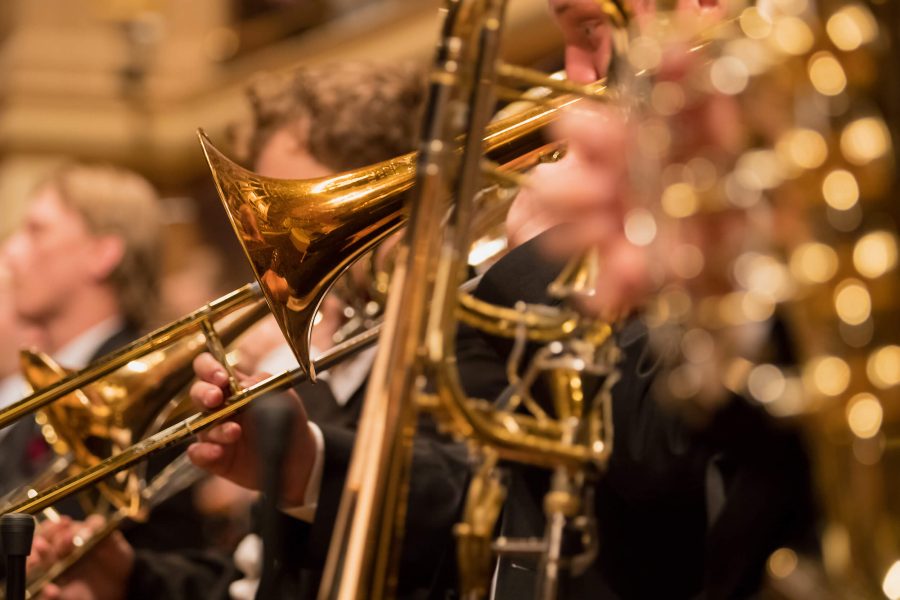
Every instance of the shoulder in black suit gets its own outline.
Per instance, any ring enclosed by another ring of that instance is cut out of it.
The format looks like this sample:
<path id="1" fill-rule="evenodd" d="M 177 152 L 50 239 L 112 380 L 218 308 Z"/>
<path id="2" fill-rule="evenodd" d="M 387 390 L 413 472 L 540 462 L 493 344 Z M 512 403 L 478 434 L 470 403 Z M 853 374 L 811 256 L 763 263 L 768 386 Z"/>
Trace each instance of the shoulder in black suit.
<path id="1" fill-rule="evenodd" d="M 813 530 L 808 461 L 797 433 L 774 422 L 759 408 L 736 396 L 717 414 L 709 428 L 700 432 L 686 425 L 679 416 L 663 409 L 650 393 L 656 369 L 643 324 L 634 319 L 624 324 L 617 335 L 624 356 L 620 365 L 621 378 L 613 390 L 613 418 L 617 441 L 606 473 L 597 485 L 596 506 L 601 550 L 595 564 L 584 576 L 568 581 L 566 598 L 691 598 L 701 594 L 708 600 L 747 597 L 758 589 L 767 554 L 788 540 L 809 546 Z M 510 253 L 484 276 L 477 295 L 510 307 L 518 300 L 547 304 L 546 288 L 561 267 L 543 258 L 537 238 Z M 545 472 L 514 467 L 502 533 L 512 535 L 541 535 L 543 531 L 542 498 L 547 488 Z M 713 457 L 728 466 L 725 508 L 708 530 L 705 500 L 707 470 Z M 506 562 L 498 570 L 497 598 L 518 597 L 534 593 L 534 574 L 529 565 Z M 471 348 L 487 373 L 493 360 L 502 365 L 509 350 L 509 342 L 476 335 Z M 787 347 L 783 339 L 776 347 Z"/>

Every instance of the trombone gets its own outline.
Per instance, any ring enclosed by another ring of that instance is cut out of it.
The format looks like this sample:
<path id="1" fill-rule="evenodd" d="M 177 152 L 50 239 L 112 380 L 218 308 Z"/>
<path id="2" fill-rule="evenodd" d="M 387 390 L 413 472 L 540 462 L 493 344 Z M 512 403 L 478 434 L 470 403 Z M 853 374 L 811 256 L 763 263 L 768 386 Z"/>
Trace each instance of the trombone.
<path id="1" fill-rule="evenodd" d="M 74 548 L 70 553 L 47 568 L 28 574 L 25 598 L 35 598 L 46 585 L 56 580 L 101 542 L 116 531 L 128 520 L 143 521 L 149 512 L 175 494 L 199 481 L 206 474 L 191 464 L 186 454 L 181 454 L 139 492 L 139 508 L 137 512 L 128 507 L 121 507 L 113 511 L 107 518 L 103 526 L 89 536 L 79 535 L 73 540 Z M 43 512 L 48 514 L 48 518 L 52 520 L 59 517 L 51 508 Z M 0 600 L 5 599 L 5 593 L 0 589 Z"/>
<path id="2" fill-rule="evenodd" d="M 184 389 L 193 377 L 192 360 L 204 346 L 205 337 L 198 333 L 132 361 L 110 374 L 54 401 L 35 415 L 42 435 L 57 456 L 51 463 L 30 485 L 7 494 L 0 502 L 0 507 L 14 504 L 68 475 L 74 475 L 185 416 L 191 406 Z M 136 467 L 100 483 L 94 490 L 86 490 L 77 497 L 85 513 L 107 515 L 107 522 L 101 530 L 88 537 L 80 536 L 70 555 L 43 572 L 28 574 L 27 597 L 33 597 L 48 583 L 63 573 L 93 547 L 127 520 L 144 521 L 152 508 L 198 480 L 202 474 L 183 455 L 148 482 L 143 469 Z M 21 359 L 23 375 L 34 390 L 50 388 L 69 373 L 43 353 L 22 350 Z M 224 317 L 216 333 L 223 346 L 229 344 L 268 312 L 259 299 L 252 306 Z M 39 516 L 51 521 L 60 518 L 54 509 L 48 507 Z"/>
<path id="3" fill-rule="evenodd" d="M 194 334 L 202 334 L 210 351 L 220 357 L 224 355 L 223 344 L 214 327 L 215 322 L 241 308 L 253 305 L 262 298 L 258 284 L 249 284 L 204 306 L 190 314 L 143 337 L 104 357 L 82 370 L 70 374 L 48 387 L 38 390 L 19 401 L 0 411 L 0 429 L 70 394 L 111 374 L 119 369 L 152 353 L 165 349 L 178 342 L 182 342 L 197 356 L 204 347 L 193 339 Z M 264 316 L 266 312 L 259 312 L 257 318 Z"/>

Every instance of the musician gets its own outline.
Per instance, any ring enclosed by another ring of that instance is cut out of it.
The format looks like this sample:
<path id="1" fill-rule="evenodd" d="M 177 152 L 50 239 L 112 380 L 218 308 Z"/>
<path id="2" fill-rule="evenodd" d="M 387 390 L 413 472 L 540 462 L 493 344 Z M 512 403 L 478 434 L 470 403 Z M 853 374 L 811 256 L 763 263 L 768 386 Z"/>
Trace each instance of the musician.
<path id="1" fill-rule="evenodd" d="M 10 287 L 16 318 L 40 333 L 44 348 L 60 365 L 79 370 L 96 359 L 132 341 L 148 325 L 157 302 L 161 249 L 161 216 L 157 191 L 141 176 L 124 168 L 73 162 L 62 166 L 36 187 L 28 201 L 23 221 L 4 246 L 3 260 L 10 273 Z M 140 525 L 129 530 L 129 539 L 139 547 L 166 548 L 190 547 L 202 543 L 202 523 L 193 511 L 190 491 L 184 491 L 154 511 L 158 525 Z M 32 419 L 24 419 L 10 426 L 0 442 L 0 454 L 6 460 L 28 463 L 40 453 L 49 458 L 51 454 Z M 76 502 L 65 502 L 62 511 L 80 517 Z M 151 463 L 148 473 L 156 473 L 165 461 Z M 14 482 L 3 480 L 4 487 Z"/>
<path id="2" fill-rule="evenodd" d="M 283 178 L 312 178 L 356 168 L 404 154 L 412 149 L 425 90 L 424 72 L 415 65 L 356 62 L 310 67 L 282 76 L 266 76 L 247 90 L 252 112 L 250 122 L 238 124 L 231 132 L 236 155 L 263 176 Z M 244 598 L 253 598 L 260 568 L 258 538 L 249 535 L 235 553 L 240 573 L 232 560 L 211 553 L 135 551 L 116 534 L 70 573 L 62 586 L 50 585 L 44 591 L 48 599 L 87 589 L 98 598 Z M 322 383 L 298 387 L 308 411 L 329 435 L 353 441 L 349 428 L 356 425 L 373 352 L 369 351 L 320 378 Z M 275 321 L 270 319 L 250 331 L 251 346 L 239 346 L 239 353 L 259 370 L 279 371 L 297 364 Z M 330 294 L 321 310 L 324 319 L 312 330 L 313 355 L 332 347 L 334 334 L 344 323 L 344 304 Z M 50 548 L 42 561 L 47 562 L 70 551 L 72 537 L 83 527 L 97 527 L 97 523 L 69 523 L 38 533 Z M 290 563 L 299 566 L 310 526 L 286 517 L 284 523 L 297 554 Z M 114 573 L 95 568 L 100 555 L 121 567 Z M 248 466 L 253 482 L 241 481 L 255 489 L 258 463 Z M 367 284 L 357 271 L 356 287 L 365 288 Z M 277 343 L 259 343 L 260 338 L 274 339 Z"/>
<path id="3" fill-rule="evenodd" d="M 571 584 L 574 595 L 599 598 L 690 597 L 704 592 L 704 554 L 717 554 L 724 546 L 705 547 L 706 521 L 717 516 L 706 509 L 706 470 L 717 449 L 715 440 L 699 440 L 676 418 L 659 410 L 648 394 L 653 372 L 644 349 L 645 332 L 632 323 L 625 327 L 623 380 L 613 392 L 617 441 L 609 473 L 597 498 L 604 555 L 584 578 Z M 283 494 L 283 505 L 315 513 L 312 551 L 324 556 L 352 443 L 352 434 L 310 425 L 303 411 L 299 411 L 289 467 L 293 478 Z M 449 526 L 455 519 L 465 481 L 465 467 L 450 447 L 417 442 L 409 517 L 407 551 L 413 564 L 432 565 L 418 573 L 420 579 L 437 578 L 433 549 L 449 536 Z M 594 79 L 605 71 L 609 54 L 605 17 L 591 0 L 551 3 L 562 23 L 567 42 L 566 57 L 576 79 L 579 72 Z M 190 450 L 195 463 L 246 485 L 255 485 L 254 439 L 239 423 L 227 423 L 209 432 Z M 535 241 L 516 250 L 479 287 L 480 296 L 501 303 L 541 297 L 555 269 L 544 268 Z M 771 527 L 779 528 L 784 511 L 754 523 L 757 538 L 747 556 L 749 565 L 724 565 L 725 583 L 714 578 L 707 585 L 709 597 L 743 597 L 755 589 L 760 573 L 759 559 L 772 544 Z M 510 533 L 542 533 L 541 510 L 533 507 L 545 488 L 529 489 L 535 480 L 526 474 L 514 480 L 510 508 L 503 525 L 523 526 Z M 197 374 L 203 381 L 191 393 L 199 407 L 214 408 L 224 400 L 224 371 L 207 355 L 196 361 Z M 498 597 L 520 597 L 531 592 L 534 574 L 525 564 L 502 564 L 496 580 Z M 786 456 L 778 451 L 792 446 L 775 432 L 764 439 L 778 441 L 777 449 L 758 464 L 750 464 L 744 486 L 757 482 L 771 488 L 774 483 L 791 484 L 789 477 L 765 479 L 771 456 Z M 759 412 L 722 413 L 726 418 L 759 422 Z M 494 358 L 485 355 L 483 346 L 478 355 L 502 370 L 504 354 L 498 349 Z M 479 372 L 483 385 L 496 385 L 497 380 Z M 744 552 L 744 548 L 724 547 L 730 557 Z M 715 8 L 709 1 L 681 4 Z M 802 459 L 793 473 L 805 476 Z M 750 432 L 770 432 L 766 423 Z M 741 443 L 754 435 L 741 435 Z M 793 484 L 784 488 L 795 494 Z M 636 6 L 646 10 L 648 2 Z"/>
<path id="4" fill-rule="evenodd" d="M 43 348 L 65 368 L 81 369 L 94 359 L 132 340 L 144 324 L 156 296 L 159 221 L 156 193 L 144 179 L 133 173 L 111 167 L 84 165 L 73 163 L 59 169 L 37 187 L 29 200 L 23 221 L 3 247 L 3 259 L 9 271 L 9 287 L 16 318 L 41 334 Z M 7 428 L 1 455 L 22 464 L 51 455 L 32 419 L 24 419 Z M 4 492 L 19 487 L 24 480 L 3 479 Z"/>

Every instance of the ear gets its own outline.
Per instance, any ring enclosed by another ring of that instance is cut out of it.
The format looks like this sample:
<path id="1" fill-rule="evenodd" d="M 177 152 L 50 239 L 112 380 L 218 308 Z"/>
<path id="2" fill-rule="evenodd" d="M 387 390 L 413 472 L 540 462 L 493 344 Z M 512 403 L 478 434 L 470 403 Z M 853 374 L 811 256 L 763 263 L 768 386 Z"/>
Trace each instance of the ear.
<path id="1" fill-rule="evenodd" d="M 125 246 L 124 240 L 120 237 L 112 235 L 104 235 L 96 238 L 94 242 L 93 254 L 93 258 L 91 266 L 91 273 L 97 281 L 103 281 L 109 278 L 120 264 L 124 256 Z"/>

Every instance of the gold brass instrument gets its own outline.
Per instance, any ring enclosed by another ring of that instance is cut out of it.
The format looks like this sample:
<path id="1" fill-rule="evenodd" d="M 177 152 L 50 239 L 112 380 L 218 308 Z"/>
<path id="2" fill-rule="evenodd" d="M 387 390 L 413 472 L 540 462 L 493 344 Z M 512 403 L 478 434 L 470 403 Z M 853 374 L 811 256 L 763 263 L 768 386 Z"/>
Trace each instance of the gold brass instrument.
<path id="1" fill-rule="evenodd" d="M 130 363 L 158 350 L 170 342 L 201 331 L 214 355 L 228 368 L 222 342 L 210 321 L 259 298 L 259 285 L 255 284 L 241 289 L 138 341 L 80 372 L 67 377 L 47 390 L 41 390 L 0 413 L 0 426 L 28 412 L 42 407 Z M 327 267 L 317 245 L 330 248 L 341 246 L 346 237 L 353 239 L 354 258 L 375 245 L 384 234 L 379 215 L 369 215 L 361 210 L 353 211 L 351 201 L 342 204 L 339 216 L 351 220 L 345 225 L 331 219 L 327 232 L 320 231 L 316 222 L 294 223 L 289 235 L 316 239 L 314 243 L 303 245 L 303 253 L 290 264 L 291 274 L 299 278 L 292 291 L 310 300 L 303 324 L 311 328 L 315 309 L 341 270 Z M 13 504 L 8 510 L 12 512 L 36 512 L 139 462 L 150 454 L 186 439 L 198 431 L 214 425 L 217 421 L 206 415 L 197 415 L 183 422 L 172 425 L 149 437 L 122 449 L 120 453 L 100 461 L 85 453 L 90 465 L 83 472 L 71 476 L 43 491 L 29 493 L 29 497 Z M 286 389 L 305 379 L 296 370 L 259 384 L 234 397 L 232 404 L 216 412 L 220 418 L 232 415 L 252 399 L 275 389 Z M 322 358 L 320 363 L 329 366 L 342 357 L 365 347 L 374 340 L 374 332 L 366 332 L 339 346 Z M 365 180 L 360 187 L 354 187 L 355 175 L 350 173 L 336 176 L 337 186 L 352 199 L 354 193 L 364 195 Z M 304 196 L 292 203 L 293 210 L 302 214 L 318 199 Z M 287 258 L 285 249 L 279 245 L 284 240 L 274 240 L 276 244 L 269 253 L 280 261 Z M 306 354 L 299 359 L 304 371 L 315 374 L 314 365 Z M 205 348 L 195 344 L 185 366 L 190 379 L 190 361 Z M 238 391 L 237 379 L 231 375 L 232 390 Z M 310 234 L 303 234 L 300 229 L 303 224 L 310 226 Z M 311 187 L 329 185 L 326 181 L 316 180 Z M 303 331 L 297 339 L 308 340 L 309 332 Z M 258 242 L 253 248 L 266 252 Z M 170 360 L 160 364 L 176 364 Z M 152 380 L 143 376 L 142 381 Z"/>
<path id="2" fill-rule="evenodd" d="M 107 376 L 134 361 L 138 361 L 172 344 L 202 332 L 210 349 L 221 348 L 221 341 L 217 338 L 214 327 L 215 321 L 239 309 L 257 302 L 260 298 L 258 286 L 252 283 L 212 302 L 192 313 L 143 337 L 95 362 L 84 369 L 66 376 L 51 386 L 41 389 L 0 411 L 0 428 L 5 427 L 19 419 L 47 406 L 57 400 Z M 191 341 L 189 343 L 198 355 L 204 348 L 202 344 L 198 345 Z"/>
<path id="3" fill-rule="evenodd" d="M 203 333 L 197 333 L 132 361 L 105 377 L 54 401 L 34 415 L 43 436 L 57 456 L 48 469 L 27 486 L 6 496 L 0 504 L 5 507 L 33 496 L 40 490 L 95 465 L 193 412 L 191 403 L 184 390 L 193 378 L 192 362 L 195 356 L 207 346 Z M 105 515 L 108 520 L 102 531 L 86 539 L 80 538 L 71 554 L 48 570 L 29 577 L 28 594 L 35 596 L 45 584 L 58 576 L 125 520 L 144 520 L 152 507 L 199 479 L 200 473 L 182 457 L 146 484 L 144 464 L 97 484 L 96 491 L 85 491 L 78 498 L 85 513 Z M 22 374 L 34 390 L 48 388 L 71 374 L 42 352 L 22 351 Z M 224 322 L 216 331 L 219 340 L 225 347 L 268 312 L 264 303 L 257 300 L 254 305 L 222 318 Z M 52 520 L 59 516 L 49 507 L 41 516 Z"/>
<path id="4" fill-rule="evenodd" d="M 385 314 L 385 328 L 371 376 L 356 442 L 320 592 L 320 598 L 390 598 L 396 590 L 396 567 L 403 536 L 403 518 L 410 465 L 410 438 L 415 428 L 417 406 L 437 407 L 447 417 L 455 434 L 485 448 L 486 460 L 472 487 L 465 513 L 471 518 L 457 530 L 467 596 L 484 591 L 485 531 L 491 531 L 504 493 L 490 473 L 497 456 L 556 469 L 560 485 L 553 490 L 560 501 L 548 513 L 563 520 L 578 511 L 570 475 L 603 468 L 610 449 L 609 401 L 586 400 L 579 393 L 584 366 L 596 366 L 599 374 L 611 376 L 616 354 L 603 346 L 610 338 L 610 328 L 581 318 L 565 308 L 543 312 L 499 309 L 465 296 L 459 301 L 457 291 L 464 269 L 483 152 L 491 153 L 490 132 L 483 145 L 478 132 L 496 127 L 486 125 L 493 106 L 491 90 L 504 5 L 503 1 L 449 1 L 444 8 L 442 30 L 432 75 L 407 237 L 398 252 Z M 549 418 L 527 418 L 466 397 L 455 371 L 453 334 L 457 317 L 496 332 L 555 341 L 560 363 L 540 365 L 557 374 L 559 415 L 573 417 L 562 424 Z M 540 550 L 545 561 L 544 597 L 554 595 L 558 571 L 558 538 Z M 423 393 L 426 380 L 434 383 L 438 400 Z M 552 536 L 561 532 L 558 518 L 548 532 Z M 608 10 L 619 11 L 616 3 L 603 3 Z M 575 347 L 584 353 L 580 356 L 568 352 Z"/>
<path id="5" fill-rule="evenodd" d="M 900 514 L 897 441 L 900 398 L 900 339 L 895 308 L 900 292 L 896 273 L 898 237 L 896 142 L 873 102 L 883 85 L 877 76 L 868 78 L 860 67 L 884 61 L 886 31 L 874 14 L 880 7 L 859 3 L 824 0 L 817 3 L 815 16 L 804 23 L 814 42 L 793 70 L 794 106 L 804 105 L 808 119 L 778 138 L 781 144 L 805 134 L 827 158 L 820 164 L 802 164 L 800 177 L 789 179 L 771 192 L 774 210 L 804 215 L 811 226 L 777 241 L 783 254 L 778 261 L 796 287 L 785 299 L 786 312 L 798 341 L 800 360 L 797 369 L 776 371 L 766 364 L 753 366 L 746 381 L 747 391 L 774 414 L 801 422 L 809 445 L 822 515 L 821 557 L 804 556 L 800 549 L 781 548 L 768 559 L 769 582 L 783 597 L 864 598 L 900 598 Z M 770 372 L 774 382 L 783 381 L 785 389 L 777 395 L 760 391 L 759 373 Z M 812 201 L 798 208 L 795 198 L 803 188 L 817 190 Z M 776 6 L 769 17 L 775 28 L 791 15 Z M 810 108 L 800 90 L 807 90 L 819 101 Z"/>
<path id="6" fill-rule="evenodd" d="M 49 389 L 55 393 L 43 393 L 44 397 L 57 395 L 62 383 L 80 377 L 94 381 L 57 398 L 36 414 L 36 419 L 46 441 L 60 458 L 52 466 L 53 476 L 39 476 L 37 482 L 41 487 L 92 466 L 134 444 L 183 416 L 190 403 L 175 396 L 193 380 L 192 360 L 208 347 L 207 334 L 195 332 L 201 326 L 193 322 L 195 331 L 191 336 L 182 332 L 177 340 L 167 345 L 160 343 L 156 346 L 141 340 L 133 344 L 142 354 L 102 377 L 94 377 L 98 371 L 107 369 L 109 361 L 73 374 L 60 367 L 46 354 L 24 351 L 21 358 L 23 375 L 36 392 L 32 398 Z M 217 315 L 226 322 L 212 333 L 219 345 L 228 345 L 268 312 L 250 286 L 239 293 L 249 305 L 241 312 L 230 315 Z M 140 472 L 131 472 L 98 487 L 101 496 L 113 506 L 137 514 L 142 477 Z M 4 500 L 4 513 L 9 504 L 36 493 L 32 486 L 15 492 Z"/>
<path id="7" fill-rule="evenodd" d="M 293 327 L 294 349 L 308 347 L 309 331 L 317 306 L 343 270 L 406 219 L 398 196 L 412 184 L 414 157 L 409 155 L 357 171 L 309 181 L 283 181 L 258 177 L 228 160 L 200 134 L 219 189 L 227 191 L 229 215 L 236 227 L 240 227 L 248 256 L 271 259 L 271 268 L 256 270 L 270 305 L 285 330 L 285 318 Z M 168 427 L 102 461 L 91 460 L 88 468 L 7 507 L 9 511 L 35 512 L 135 464 L 155 452 L 176 443 L 235 414 L 257 396 L 294 386 L 321 365 L 329 366 L 375 342 L 377 327 L 348 339 L 315 363 L 305 354 L 299 355 L 301 369 L 287 372 L 235 394 L 229 405 L 208 415 L 198 415 Z M 126 365 L 162 348 L 169 340 L 212 328 L 207 322 L 258 298 L 256 283 L 231 294 L 154 333 L 81 372 L 68 376 L 48 390 L 41 390 L 10 408 L 8 413 L 0 412 L 0 424 L 8 423 Z M 515 155 L 514 168 L 524 168 L 558 152 L 556 145 L 541 146 L 537 138 L 541 129 L 554 119 L 561 107 L 580 101 L 569 96 L 497 125 L 487 141 L 496 150 L 498 160 Z M 519 146 L 536 149 L 533 154 L 523 154 Z"/>
<path id="8" fill-rule="evenodd" d="M 23 512 L 33 514 L 53 505 L 63 499 L 97 484 L 115 474 L 140 463 L 160 451 L 185 441 L 197 434 L 237 415 L 254 400 L 265 395 L 289 389 L 307 380 L 306 372 L 300 366 L 240 390 L 232 396 L 226 405 L 210 413 L 195 414 L 181 422 L 173 424 L 114 455 L 45 489 L 36 492 L 28 498 L 8 507 L 7 512 Z M 312 362 L 312 367 L 320 371 L 328 369 L 375 343 L 380 329 L 379 325 L 370 330 L 357 335 L 325 352 Z"/>
<path id="9" fill-rule="evenodd" d="M 104 525 L 97 531 L 88 536 L 80 534 L 73 541 L 74 548 L 68 555 L 44 569 L 29 571 L 25 598 L 35 598 L 47 584 L 53 582 L 79 561 L 98 544 L 118 529 L 127 521 L 142 520 L 154 508 L 175 494 L 199 481 L 206 474 L 191 464 L 186 455 L 182 454 L 158 474 L 146 485 L 142 487 L 139 500 L 135 503 L 140 507 L 137 513 L 129 507 L 118 508 L 107 515 Z M 50 519 L 58 518 L 57 514 L 48 508 L 43 515 Z M 5 597 L 4 592 L 0 589 L 0 599 Z"/>
<path id="10" fill-rule="evenodd" d="M 348 266 L 357 260 L 371 247 L 398 229 L 406 220 L 402 193 L 412 188 L 416 171 L 417 153 L 412 153 L 348 173 L 304 181 L 281 180 L 263 177 L 241 167 L 223 155 L 201 131 L 200 138 L 223 204 L 272 310 L 302 367 L 310 369 L 308 354 L 310 325 L 324 295 Z M 501 173 L 527 168 L 558 151 L 558 145 L 541 146 L 540 133 L 561 111 L 582 101 L 582 96 L 568 95 L 551 100 L 491 125 L 484 135 L 485 153 L 495 162 L 517 161 Z M 307 196 L 318 201 L 311 207 L 296 201 Z M 314 281 L 309 289 L 301 288 L 299 282 Z M 594 94 L 603 93 L 601 84 L 591 88 Z M 523 156 L 528 150 L 537 150 L 536 154 Z"/>

